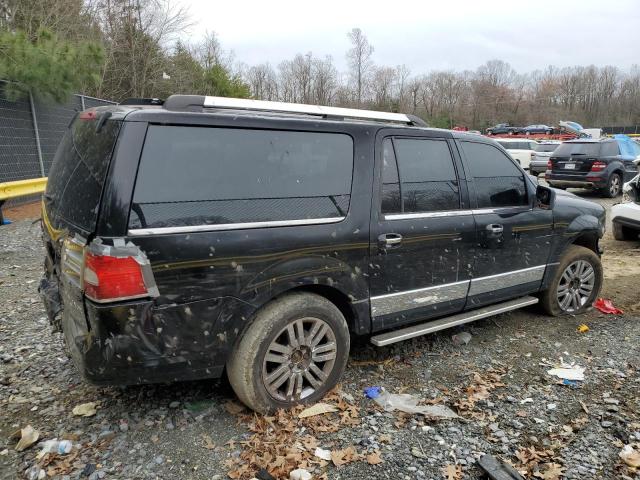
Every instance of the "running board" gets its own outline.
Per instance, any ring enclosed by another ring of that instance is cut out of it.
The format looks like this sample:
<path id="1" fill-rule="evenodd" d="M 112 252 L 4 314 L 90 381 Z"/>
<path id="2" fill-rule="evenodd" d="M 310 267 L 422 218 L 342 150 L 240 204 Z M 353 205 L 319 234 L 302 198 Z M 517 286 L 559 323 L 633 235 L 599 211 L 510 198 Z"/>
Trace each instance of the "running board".
<path id="1" fill-rule="evenodd" d="M 371 343 L 380 347 L 405 340 L 474 321 L 491 316 L 514 310 L 538 303 L 539 299 L 531 296 L 526 296 L 520 298 L 501 303 L 488 306 L 432 321 L 389 332 L 371 337 Z"/>

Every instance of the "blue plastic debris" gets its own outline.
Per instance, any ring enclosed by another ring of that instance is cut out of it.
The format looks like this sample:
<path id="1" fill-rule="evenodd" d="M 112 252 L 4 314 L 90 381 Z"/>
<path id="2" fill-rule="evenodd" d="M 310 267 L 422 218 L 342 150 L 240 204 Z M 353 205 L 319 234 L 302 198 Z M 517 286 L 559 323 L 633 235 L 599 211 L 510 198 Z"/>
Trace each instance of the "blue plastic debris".
<path id="1" fill-rule="evenodd" d="M 378 397 L 380 395 L 381 391 L 381 387 L 375 386 L 371 387 L 368 387 L 364 388 L 364 393 L 366 397 L 370 399 L 374 399 Z"/>
<path id="2" fill-rule="evenodd" d="M 3 219 L 2 224 L 3 225 L 7 225 L 12 223 L 11 221 L 7 219 Z"/>
<path id="3" fill-rule="evenodd" d="M 579 386 L 579 385 L 578 381 L 574 380 L 563 379 L 563 380 L 562 384 L 565 385 L 569 386 L 573 388 L 578 388 Z"/>

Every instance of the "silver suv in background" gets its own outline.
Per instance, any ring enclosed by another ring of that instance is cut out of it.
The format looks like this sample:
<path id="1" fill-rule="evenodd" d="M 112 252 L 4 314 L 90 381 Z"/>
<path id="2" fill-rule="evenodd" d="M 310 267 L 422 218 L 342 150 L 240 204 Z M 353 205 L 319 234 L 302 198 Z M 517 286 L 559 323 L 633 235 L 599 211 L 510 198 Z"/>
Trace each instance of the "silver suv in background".
<path id="1" fill-rule="evenodd" d="M 546 171 L 549 160 L 553 152 L 561 143 L 559 140 L 549 140 L 547 141 L 542 141 L 538 144 L 531 160 L 529 168 L 530 170 L 530 174 L 536 176 Z"/>

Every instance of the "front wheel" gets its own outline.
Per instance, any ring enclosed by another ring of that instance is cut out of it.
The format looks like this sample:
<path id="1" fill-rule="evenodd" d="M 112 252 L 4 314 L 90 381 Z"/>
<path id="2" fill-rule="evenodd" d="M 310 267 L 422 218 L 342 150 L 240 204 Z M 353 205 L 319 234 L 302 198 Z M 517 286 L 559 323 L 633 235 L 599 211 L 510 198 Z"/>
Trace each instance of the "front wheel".
<path id="1" fill-rule="evenodd" d="M 542 294 L 540 298 L 540 304 L 546 313 L 553 316 L 568 314 L 580 314 L 589 309 L 597 297 L 603 283 L 603 271 L 600 259 L 593 251 L 585 247 L 574 245 L 570 245 L 562 257 L 558 269 L 548 287 Z"/>
<path id="2" fill-rule="evenodd" d="M 235 347 L 227 364 L 227 372 L 230 383 L 240 400 L 253 410 L 267 414 L 279 408 L 289 408 L 297 404 L 316 402 L 336 385 L 343 372 L 347 362 L 350 344 L 349 332 L 345 318 L 337 307 L 324 297 L 315 294 L 299 292 L 286 295 L 269 303 L 259 311 Z"/>

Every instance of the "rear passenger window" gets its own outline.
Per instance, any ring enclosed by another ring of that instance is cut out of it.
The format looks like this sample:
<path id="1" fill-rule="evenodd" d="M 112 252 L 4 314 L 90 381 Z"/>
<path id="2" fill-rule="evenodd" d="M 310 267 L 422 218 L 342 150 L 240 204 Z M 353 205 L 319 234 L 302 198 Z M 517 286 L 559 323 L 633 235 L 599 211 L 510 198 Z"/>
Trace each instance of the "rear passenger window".
<path id="1" fill-rule="evenodd" d="M 451 154 L 446 140 L 407 138 L 385 139 L 383 147 L 383 182 L 382 213 L 400 212 L 411 213 L 439 211 L 456 209 L 460 208 L 459 186 Z"/>
<path id="2" fill-rule="evenodd" d="M 468 162 L 475 186 L 478 208 L 495 208 L 513 206 L 528 205 L 528 199 L 524 176 L 511 159 L 500 150 L 492 145 L 479 143 L 462 141 L 461 145 Z"/>
<path id="3" fill-rule="evenodd" d="M 620 155 L 620 151 L 619 146 L 617 141 L 612 141 L 610 142 L 603 142 L 601 145 L 601 156 L 615 156 Z"/>
<path id="4" fill-rule="evenodd" d="M 130 228 L 226 224 L 344 217 L 349 209 L 353 164 L 353 143 L 350 136 L 343 134 L 307 132 L 254 130 L 204 127 L 150 126 L 147 133 L 137 178 L 129 224 Z"/>

